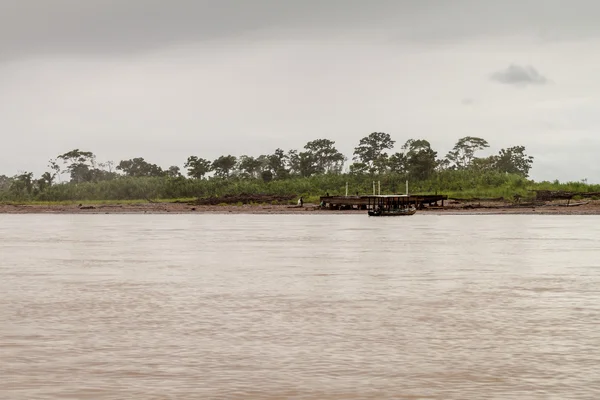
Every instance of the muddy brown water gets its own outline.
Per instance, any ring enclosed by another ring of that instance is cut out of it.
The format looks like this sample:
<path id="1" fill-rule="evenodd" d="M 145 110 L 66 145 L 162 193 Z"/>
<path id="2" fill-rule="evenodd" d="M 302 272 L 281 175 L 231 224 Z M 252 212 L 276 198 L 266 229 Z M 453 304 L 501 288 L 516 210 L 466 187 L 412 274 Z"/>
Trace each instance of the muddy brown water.
<path id="1" fill-rule="evenodd" d="M 81 399 L 600 399 L 600 216 L 449 216 L 417 215 L 413 217 L 380 219 L 357 215 L 1 215 L 0 220 L 0 400 Z"/>

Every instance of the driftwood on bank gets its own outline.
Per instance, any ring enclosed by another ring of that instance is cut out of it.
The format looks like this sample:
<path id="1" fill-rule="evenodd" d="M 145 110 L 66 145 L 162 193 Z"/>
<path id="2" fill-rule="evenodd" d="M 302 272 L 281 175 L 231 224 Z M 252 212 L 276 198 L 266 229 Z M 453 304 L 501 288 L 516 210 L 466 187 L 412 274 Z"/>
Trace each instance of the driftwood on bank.
<path id="1" fill-rule="evenodd" d="M 586 198 L 600 197 L 600 192 L 574 192 L 562 191 L 540 190 L 533 190 L 536 194 L 536 199 L 541 201 L 564 200 L 570 200 L 575 197 Z"/>
<path id="2" fill-rule="evenodd" d="M 586 205 L 590 203 L 589 201 L 587 201 L 583 202 L 571 203 L 569 202 L 565 204 L 560 204 L 557 206 L 566 207 L 574 207 L 579 206 Z"/>
<path id="3" fill-rule="evenodd" d="M 561 191 L 539 190 L 531 190 L 536 193 L 533 199 L 529 198 L 525 201 L 520 195 L 515 195 L 513 203 L 502 197 L 496 198 L 459 198 L 453 197 L 448 199 L 455 203 L 467 203 L 459 208 L 469 209 L 480 208 L 517 208 L 540 207 L 550 205 L 547 203 L 557 200 L 567 200 L 567 204 L 554 204 L 563 207 L 574 207 L 589 204 L 589 201 L 573 203 L 570 201 L 575 198 L 593 198 L 600 197 L 600 192 L 573 192 Z M 504 202 L 504 205 L 480 204 L 484 202 L 489 203 L 497 203 Z"/>
<path id="4" fill-rule="evenodd" d="M 463 198 L 449 197 L 448 200 L 451 200 L 461 202 L 500 202 L 506 200 L 502 197 L 492 198 Z"/>
<path id="5" fill-rule="evenodd" d="M 506 209 L 525 208 L 529 208 L 542 207 L 548 205 L 543 202 L 527 202 L 525 203 L 507 203 L 491 205 L 478 203 L 474 204 L 466 204 L 456 208 L 465 209 Z"/>
<path id="6" fill-rule="evenodd" d="M 230 195 L 215 197 L 210 197 L 200 198 L 189 204 L 198 205 L 208 205 L 231 204 L 235 204 L 240 203 L 244 204 L 259 203 L 287 203 L 297 197 L 296 195 L 279 195 L 257 194 L 241 194 L 237 195 Z"/>

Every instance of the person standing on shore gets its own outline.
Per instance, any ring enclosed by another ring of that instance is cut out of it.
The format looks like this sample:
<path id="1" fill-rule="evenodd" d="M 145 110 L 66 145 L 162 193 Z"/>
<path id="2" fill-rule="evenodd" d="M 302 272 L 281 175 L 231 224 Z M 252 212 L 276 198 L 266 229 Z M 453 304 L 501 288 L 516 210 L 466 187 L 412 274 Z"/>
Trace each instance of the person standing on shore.
<path id="1" fill-rule="evenodd" d="M 303 197 L 301 196 L 298 201 L 298 206 L 303 207 Z"/>

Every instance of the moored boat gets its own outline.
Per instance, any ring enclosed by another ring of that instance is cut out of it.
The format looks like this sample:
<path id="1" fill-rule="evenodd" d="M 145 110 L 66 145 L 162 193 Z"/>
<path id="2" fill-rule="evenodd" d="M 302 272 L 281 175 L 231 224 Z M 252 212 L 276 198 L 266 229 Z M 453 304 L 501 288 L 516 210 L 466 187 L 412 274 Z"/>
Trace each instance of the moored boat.
<path id="1" fill-rule="evenodd" d="M 408 195 L 379 195 L 375 196 L 369 196 L 368 205 L 368 216 L 406 216 L 413 215 L 417 212 L 415 205 L 411 203 Z"/>
<path id="2" fill-rule="evenodd" d="M 368 213 L 369 216 L 404 216 L 413 215 L 416 213 L 416 209 L 412 207 L 410 208 L 399 209 L 385 210 L 369 210 Z"/>

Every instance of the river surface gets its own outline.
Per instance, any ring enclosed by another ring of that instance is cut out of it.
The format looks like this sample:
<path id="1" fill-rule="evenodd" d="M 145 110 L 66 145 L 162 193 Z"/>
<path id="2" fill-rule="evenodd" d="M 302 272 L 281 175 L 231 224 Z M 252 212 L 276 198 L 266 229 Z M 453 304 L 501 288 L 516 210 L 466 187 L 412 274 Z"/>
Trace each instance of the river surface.
<path id="1" fill-rule="evenodd" d="M 600 399 L 600 216 L 442 216 L 418 215 L 402 218 L 371 218 L 353 215 L 0 215 L 0 400 L 93 399 L 497 399 Z"/>

